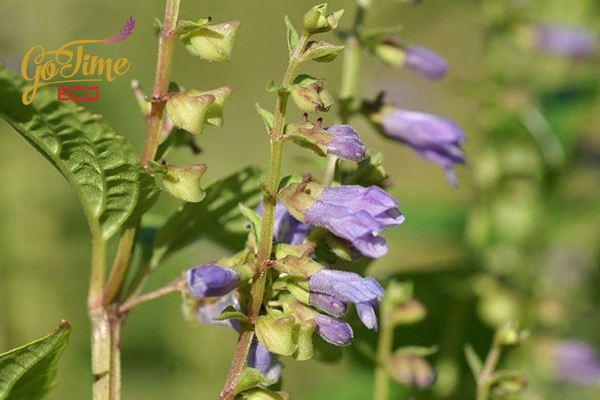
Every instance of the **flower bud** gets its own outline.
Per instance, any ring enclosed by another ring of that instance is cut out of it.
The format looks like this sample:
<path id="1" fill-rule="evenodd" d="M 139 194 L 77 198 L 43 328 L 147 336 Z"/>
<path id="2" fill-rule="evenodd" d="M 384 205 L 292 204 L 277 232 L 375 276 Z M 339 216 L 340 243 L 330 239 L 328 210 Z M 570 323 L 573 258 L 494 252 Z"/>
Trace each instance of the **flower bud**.
<path id="1" fill-rule="evenodd" d="M 515 372 L 509 371 L 503 371 L 497 379 L 492 386 L 492 393 L 496 396 L 502 398 L 511 397 L 519 394 L 523 392 L 526 388 L 528 384 L 527 377 L 523 374 Z"/>
<path id="2" fill-rule="evenodd" d="M 403 350 L 396 351 L 390 358 L 389 367 L 390 376 L 397 382 L 406 386 L 415 386 L 419 388 L 425 388 L 430 386 L 435 382 L 436 376 L 434 371 L 430 364 L 426 361 L 424 357 L 416 352 Z"/>
<path id="3" fill-rule="evenodd" d="M 231 21 L 220 24 L 204 26 L 181 35 L 181 38 L 187 50 L 192 54 L 206 60 L 219 62 L 228 61 L 231 57 L 232 49 L 234 40 L 241 23 L 238 21 Z"/>
<path id="4" fill-rule="evenodd" d="M 388 66 L 396 68 L 399 68 L 405 65 L 405 53 L 399 44 L 397 44 L 395 40 L 385 38 L 378 43 L 369 47 L 374 56 Z"/>
<path id="5" fill-rule="evenodd" d="M 393 325 L 410 325 L 415 324 L 421 321 L 426 317 L 427 311 L 424 305 L 419 301 L 415 299 L 412 299 L 399 308 L 392 311 L 391 317 Z"/>
<path id="6" fill-rule="evenodd" d="M 239 285 L 241 281 L 237 272 L 233 269 L 224 267 L 214 264 L 208 264 L 187 270 L 186 277 L 188 288 L 193 296 L 200 299 L 207 297 L 221 296 L 228 293 Z"/>
<path id="7" fill-rule="evenodd" d="M 405 49 L 404 63 L 407 68 L 416 73 L 430 80 L 438 80 L 444 78 L 448 69 L 448 65 L 445 59 L 432 51 L 423 47 L 417 46 L 410 46 Z"/>
<path id="8" fill-rule="evenodd" d="M 353 339 L 353 332 L 350 326 L 346 323 L 335 318 L 323 315 L 318 315 L 314 318 L 317 333 L 326 341 L 337 346 L 344 346 L 350 344 Z"/>
<path id="9" fill-rule="evenodd" d="M 303 111 L 311 113 L 319 111 L 327 111 L 334 102 L 333 97 L 324 87 L 324 81 L 313 78 L 307 75 L 299 75 L 294 80 L 290 88 L 290 93 L 296 105 Z"/>
<path id="10" fill-rule="evenodd" d="M 210 107 L 216 100 L 214 96 L 208 94 L 196 96 L 183 93 L 170 93 L 166 102 L 166 109 L 169 117 L 175 125 L 193 134 L 197 134 L 201 133 L 204 125 L 206 115 Z"/>
<path id="11" fill-rule="evenodd" d="M 325 3 L 313 7 L 303 16 L 303 30 L 305 34 L 312 35 L 312 34 L 326 32 L 337 28 L 340 19 L 343 14 L 343 9 L 327 15 L 327 4 Z"/>
<path id="12" fill-rule="evenodd" d="M 204 199 L 205 194 L 200 185 L 200 181 L 207 168 L 206 164 L 197 164 L 194 165 L 183 167 L 172 165 L 167 165 L 167 171 L 163 177 L 163 183 L 168 192 L 174 196 L 185 201 L 197 203 Z"/>
<path id="13" fill-rule="evenodd" d="M 300 58 L 300 60 L 305 61 L 313 61 L 325 63 L 333 61 L 337 56 L 340 53 L 344 50 L 345 46 L 342 45 L 338 46 L 332 44 L 324 41 L 311 41 L 307 44 L 306 48 Z"/>

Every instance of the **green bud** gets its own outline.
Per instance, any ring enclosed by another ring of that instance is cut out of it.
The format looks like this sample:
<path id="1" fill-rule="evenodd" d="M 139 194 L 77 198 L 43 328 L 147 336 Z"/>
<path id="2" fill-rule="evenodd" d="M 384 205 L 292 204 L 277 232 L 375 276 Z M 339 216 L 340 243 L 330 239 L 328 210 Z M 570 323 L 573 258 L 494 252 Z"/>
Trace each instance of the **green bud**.
<path id="1" fill-rule="evenodd" d="M 313 7 L 303 16 L 303 32 L 308 35 L 313 35 L 311 34 L 326 32 L 337 28 L 340 19 L 343 14 L 343 9 L 327 15 L 327 4 L 325 3 Z"/>
<path id="2" fill-rule="evenodd" d="M 255 331 L 258 339 L 263 346 L 272 353 L 289 356 L 293 354 L 296 350 L 295 335 L 295 319 L 292 315 L 283 316 L 265 315 L 259 317 L 256 322 Z"/>
<path id="3" fill-rule="evenodd" d="M 367 156 L 366 158 L 359 162 L 357 167 L 351 175 L 348 184 L 358 184 L 367 187 L 372 185 L 376 185 L 380 186 L 383 181 L 389 177 L 383 166 L 383 153 L 376 153 Z"/>
<path id="4" fill-rule="evenodd" d="M 405 60 L 405 53 L 401 47 L 396 43 L 392 40 L 383 40 L 371 47 L 371 51 L 374 56 L 386 65 L 392 67 L 398 68 L 404 66 Z"/>
<path id="5" fill-rule="evenodd" d="M 294 80 L 289 89 L 292 98 L 297 106 L 303 111 L 311 113 L 319 111 L 327 111 L 334 102 L 333 96 L 328 91 L 324 89 L 324 81 L 311 77 L 308 75 L 299 75 Z"/>
<path id="6" fill-rule="evenodd" d="M 199 96 L 208 95 L 213 96 L 215 100 L 208 109 L 204 118 L 206 123 L 213 126 L 220 127 L 223 125 L 223 109 L 226 102 L 232 94 L 234 87 L 230 85 L 207 91 L 189 90 L 185 93 L 192 96 Z"/>
<path id="7" fill-rule="evenodd" d="M 267 389 L 261 388 L 255 388 L 245 393 L 244 399 L 249 400 L 289 400 L 289 395 L 284 392 L 277 392 L 271 391 Z"/>
<path id="8" fill-rule="evenodd" d="M 513 371 L 503 371 L 496 374 L 493 378 L 492 390 L 493 394 L 499 397 L 504 398 L 512 397 L 521 393 L 525 390 L 528 384 L 527 378 L 524 374 Z"/>
<path id="9" fill-rule="evenodd" d="M 338 46 L 332 44 L 324 41 L 309 41 L 303 53 L 300 57 L 300 61 L 310 61 L 310 60 L 324 63 L 333 61 L 337 56 L 340 53 L 344 50 L 345 46 L 342 45 Z"/>
<path id="10" fill-rule="evenodd" d="M 167 114 L 175 125 L 193 134 L 197 134 L 201 133 L 204 125 L 206 115 L 210 107 L 216 100 L 214 96 L 208 94 L 195 96 L 184 93 L 170 93 L 167 98 L 166 105 Z"/>
<path id="11" fill-rule="evenodd" d="M 413 287 L 412 283 L 407 283 L 395 281 L 391 281 L 388 285 L 386 289 L 386 294 L 383 300 L 386 309 L 391 310 L 399 309 L 403 306 L 413 298 Z"/>
<path id="12" fill-rule="evenodd" d="M 167 165 L 167 171 L 163 177 L 163 183 L 168 192 L 174 196 L 185 201 L 197 203 L 204 199 L 205 194 L 200 185 L 200 181 L 207 168 L 206 164 L 197 164 L 190 166 L 183 167 L 172 165 Z"/>
<path id="13" fill-rule="evenodd" d="M 526 331 L 519 331 L 514 323 L 507 323 L 497 330 L 495 337 L 495 343 L 500 346 L 507 347 L 518 346 L 522 344 L 528 335 Z"/>
<path id="14" fill-rule="evenodd" d="M 231 57 L 232 49 L 234 40 L 241 23 L 238 21 L 231 21 L 220 24 L 204 26 L 181 35 L 181 38 L 187 50 L 192 54 L 206 60 L 219 62 L 228 61 Z"/>
<path id="15" fill-rule="evenodd" d="M 394 325 L 410 325 L 415 324 L 421 321 L 426 317 L 427 311 L 424 305 L 419 301 L 415 299 L 410 300 L 399 308 L 393 310 L 390 316 Z"/>

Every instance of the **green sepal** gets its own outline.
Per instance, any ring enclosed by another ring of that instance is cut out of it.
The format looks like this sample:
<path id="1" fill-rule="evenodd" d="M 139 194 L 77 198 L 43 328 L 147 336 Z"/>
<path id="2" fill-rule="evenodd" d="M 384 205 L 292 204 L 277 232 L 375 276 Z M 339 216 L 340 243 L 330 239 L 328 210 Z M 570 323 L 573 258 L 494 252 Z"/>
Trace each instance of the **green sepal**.
<path id="1" fill-rule="evenodd" d="M 326 235 L 325 242 L 331 252 L 341 259 L 348 261 L 352 261 L 358 259 L 361 255 L 351 248 L 351 243 L 345 240 L 333 235 Z"/>
<path id="2" fill-rule="evenodd" d="M 234 41 L 237 33 L 241 25 L 240 21 L 230 21 L 216 25 L 208 25 L 194 30 L 188 33 L 181 35 L 181 39 L 188 52 L 193 55 L 209 61 L 222 62 L 230 60 Z"/>
<path id="3" fill-rule="evenodd" d="M 322 119 L 317 120 L 316 125 L 308 122 L 306 113 L 298 124 L 287 124 L 284 129 L 284 140 L 291 140 L 298 145 L 313 151 L 320 156 L 327 156 L 327 144 L 335 139 L 335 136 L 331 134 L 322 128 Z"/>
<path id="4" fill-rule="evenodd" d="M 289 393 L 278 391 L 280 392 L 271 391 L 267 389 L 263 388 L 253 388 L 247 392 L 243 393 L 243 396 L 239 398 L 246 400 L 289 400 L 290 398 Z M 237 396 L 235 400 L 239 400 Z"/>
<path id="5" fill-rule="evenodd" d="M 215 98 L 214 102 L 210 104 L 204 118 L 206 123 L 213 126 L 220 127 L 223 125 L 223 109 L 225 104 L 235 89 L 232 85 L 222 87 L 207 91 L 189 90 L 184 93 L 190 96 L 202 96 L 209 95 Z"/>
<path id="6" fill-rule="evenodd" d="M 389 177 L 383 166 L 383 153 L 375 153 L 373 154 L 369 154 L 366 158 L 359 162 L 356 168 L 349 177 L 347 184 L 354 185 L 359 185 L 367 187 L 374 185 L 380 185 L 383 181 Z"/>
<path id="7" fill-rule="evenodd" d="M 231 319 L 238 320 L 242 322 L 248 322 L 248 320 L 247 316 L 239 311 L 238 311 L 232 306 L 228 306 L 217 316 L 213 318 L 214 320 L 219 321 L 227 320 Z"/>
<path id="8" fill-rule="evenodd" d="M 314 244 L 293 245 L 281 243 L 276 245 L 274 250 L 276 259 L 281 259 L 287 256 L 301 257 L 308 252 L 314 252 Z"/>
<path id="9" fill-rule="evenodd" d="M 309 41 L 303 53 L 299 59 L 302 61 L 313 61 L 325 63 L 333 61 L 337 56 L 339 54 L 344 50 L 345 46 L 341 45 L 337 46 L 327 42 L 323 41 Z"/>
<path id="10" fill-rule="evenodd" d="M 294 79 L 289 89 L 289 91 L 295 104 L 304 112 L 314 113 L 318 111 L 328 111 L 331 106 L 334 102 L 334 98 L 324 87 L 324 81 L 305 74 L 301 74 Z"/>
<path id="11" fill-rule="evenodd" d="M 287 41 L 289 52 L 292 53 L 297 45 L 299 41 L 299 37 L 298 33 L 291 22 L 287 14 L 284 18 L 285 23 L 287 31 Z"/>
<path id="12" fill-rule="evenodd" d="M 177 27 L 175 33 L 180 36 L 190 34 L 210 24 L 211 20 L 210 18 L 202 18 L 195 22 L 187 20 L 182 20 L 178 22 Z"/>
<path id="13" fill-rule="evenodd" d="M 203 129 L 207 113 L 210 107 L 216 100 L 214 96 L 209 94 L 196 96 L 184 93 L 170 93 L 166 102 L 166 109 L 169 117 L 175 125 L 193 134 L 200 134 Z"/>
<path id="14" fill-rule="evenodd" d="M 171 195 L 187 202 L 197 203 L 203 200 L 206 194 L 200 184 L 201 179 L 207 168 L 206 164 L 196 164 L 189 166 L 180 166 L 170 165 L 166 166 L 166 172 L 163 176 L 163 184 L 165 188 Z"/>
<path id="15" fill-rule="evenodd" d="M 297 348 L 293 355 L 292 354 L 293 358 L 299 361 L 303 361 L 311 359 L 314 355 L 314 350 L 313 341 L 312 337 L 316 327 L 314 320 L 310 320 L 308 321 L 304 321 L 297 324 Z"/>
<path id="16" fill-rule="evenodd" d="M 322 3 L 324 4 L 317 5 L 311 8 L 303 17 L 303 34 L 309 35 L 326 32 L 337 28 L 339 21 L 345 10 L 339 10 L 333 13 L 327 14 L 327 3 Z"/>
<path id="17" fill-rule="evenodd" d="M 296 322 L 294 317 L 290 315 L 263 315 L 258 318 L 255 327 L 255 332 L 258 339 L 263 346 L 272 353 L 281 355 L 290 356 L 295 352 L 297 347 L 295 337 L 295 326 Z"/>

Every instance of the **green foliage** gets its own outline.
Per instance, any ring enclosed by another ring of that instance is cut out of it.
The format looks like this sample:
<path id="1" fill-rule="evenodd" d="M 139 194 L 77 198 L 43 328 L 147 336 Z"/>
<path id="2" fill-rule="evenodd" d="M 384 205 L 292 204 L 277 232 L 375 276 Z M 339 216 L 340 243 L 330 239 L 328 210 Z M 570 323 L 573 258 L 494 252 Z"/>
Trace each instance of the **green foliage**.
<path id="1" fill-rule="evenodd" d="M 67 345 L 72 327 L 64 320 L 54 332 L 40 339 L 0 355 L 0 400 L 39 400 L 52 388 L 56 374 L 58 361 Z"/>
<path id="2" fill-rule="evenodd" d="M 155 260 L 159 260 L 203 238 L 207 238 L 231 250 L 236 250 L 243 246 L 247 235 L 247 219 L 239 212 L 238 203 L 242 203 L 251 208 L 256 207 L 261 199 L 259 184 L 262 173 L 260 169 L 255 167 L 248 167 L 243 170 L 210 185 L 206 189 L 206 198 L 200 203 L 187 203 L 174 213 L 156 234 L 155 245 Z"/>
<path id="3" fill-rule="evenodd" d="M 57 169 L 74 188 L 81 202 L 92 232 L 101 234 L 104 239 L 111 237 L 128 219 L 139 216 L 151 206 L 157 198 L 159 191 L 152 178 L 148 176 L 141 166 L 138 156 L 131 145 L 121 136 L 117 135 L 107 122 L 100 116 L 94 114 L 70 101 L 66 102 L 57 101 L 54 91 L 40 87 L 31 105 L 24 105 L 21 100 L 21 96 L 28 86 L 27 82 L 4 67 L 0 67 L 0 115 L 11 125 Z"/>

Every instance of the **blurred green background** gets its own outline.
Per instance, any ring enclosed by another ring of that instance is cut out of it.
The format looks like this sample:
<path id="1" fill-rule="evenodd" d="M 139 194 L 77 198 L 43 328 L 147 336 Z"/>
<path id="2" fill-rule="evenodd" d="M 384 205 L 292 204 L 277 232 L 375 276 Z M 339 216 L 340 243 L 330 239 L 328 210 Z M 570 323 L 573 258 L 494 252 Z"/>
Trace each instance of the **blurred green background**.
<path id="1" fill-rule="evenodd" d="M 541 308 L 558 322 L 541 322 L 537 310 L 521 320 L 524 326 L 545 337 L 576 337 L 600 344 L 598 253 L 600 231 L 599 104 L 597 100 L 598 64 L 568 67 L 558 84 L 579 73 L 592 92 L 582 114 L 558 115 L 552 122 L 569 118 L 571 155 L 559 173 L 552 169 L 528 199 L 545 199 L 524 210 L 513 205 L 515 191 L 488 190 L 486 178 L 499 162 L 494 153 L 487 131 L 494 130 L 480 120 L 489 80 L 489 39 L 483 34 L 487 23 L 481 0 L 428 0 L 416 7 L 389 0 L 378 0 L 367 25 L 402 25 L 401 37 L 407 43 L 423 45 L 445 56 L 450 64 L 450 78 L 434 84 L 403 70 L 391 70 L 365 55 L 360 85 L 361 95 L 371 99 L 384 87 L 390 100 L 401 107 L 452 117 L 467 133 L 466 153 L 473 170 L 458 168 L 459 190 L 450 189 L 439 167 L 419 159 L 406 148 L 392 144 L 373 134 L 362 120 L 354 124 L 369 148 L 384 152 L 385 164 L 394 184 L 391 190 L 408 220 L 387 234 L 391 254 L 371 265 L 371 275 L 414 280 L 417 295 L 430 310 L 426 323 L 397 332 L 397 344 L 441 345 L 433 363 L 442 368 L 436 388 L 414 398 L 472 398 L 473 385 L 462 360 L 462 346 L 469 341 L 484 355 L 497 315 L 524 316 L 513 308 Z M 89 341 L 86 300 L 90 255 L 89 234 L 75 195 L 58 173 L 3 121 L 0 125 L 0 216 L 0 353 L 44 335 L 66 318 L 73 326 L 72 340 L 60 364 L 58 383 L 49 400 L 90 398 Z M 198 141 L 204 152 L 196 158 L 183 149 L 168 156 L 172 163 L 204 162 L 210 166 L 204 182 L 230 174 L 249 164 L 265 165 L 268 149 L 263 123 L 255 113 L 254 102 L 270 110 L 274 97 L 263 90 L 268 80 L 280 81 L 287 57 L 283 17 L 287 14 L 296 25 L 314 1 L 241 0 L 202 1 L 182 0 L 181 17 L 188 20 L 212 15 L 213 21 L 242 20 L 242 28 L 236 41 L 233 59 L 227 64 L 207 63 L 189 56 L 181 45 L 176 48 L 172 78 L 186 88 L 211 89 L 231 83 L 236 89 L 225 111 L 225 126 L 221 129 L 208 127 Z M 0 60 L 17 71 L 25 52 L 35 44 L 51 50 L 71 40 L 107 38 L 131 16 L 136 20 L 135 30 L 127 40 L 109 48 L 99 45 L 95 54 L 102 57 L 128 57 L 132 68 L 113 82 L 100 84 L 100 101 L 85 105 L 106 117 L 113 127 L 141 149 L 146 128 L 129 85 L 135 77 L 149 93 L 153 82 L 157 42 L 152 25 L 154 17 L 162 18 L 164 1 L 0 0 Z M 219 327 L 192 327 L 183 319 L 177 294 L 137 308 L 128 319 L 122 331 L 123 393 L 124 399 L 214 399 L 222 388 L 237 336 Z M 358 353 L 350 351 L 341 366 L 285 360 L 284 387 L 298 400 L 370 398 L 372 386 L 371 368 Z M 538 263 L 536 285 L 513 284 L 506 269 L 514 249 L 499 254 L 481 251 L 473 221 L 475 210 L 490 209 L 489 198 L 507 198 L 497 216 L 514 233 L 521 215 L 537 210 L 538 221 L 552 219 L 553 224 L 538 223 L 528 237 L 551 237 L 553 245 L 534 241 L 518 248 Z M 555 385 L 526 360 L 534 350 L 533 346 L 508 361 L 533 373 L 531 399 L 600 399 L 597 389 Z M 188 267 L 208 262 L 227 253 L 209 242 L 200 242 L 172 259 L 153 275 L 148 288 L 160 287 Z M 290 172 L 318 171 L 322 164 L 303 150 L 288 147 L 283 170 Z M 598 8 L 592 0 L 556 3 L 586 4 L 597 13 L 558 12 L 553 18 L 587 23 L 590 28 L 598 28 Z M 341 59 L 333 63 L 309 67 L 306 71 L 326 79 L 330 92 L 338 88 Z M 539 151 L 520 145 L 504 148 L 519 168 L 539 162 Z M 349 26 L 354 14 L 354 1 L 329 1 L 331 9 L 346 8 L 343 26 Z M 165 216 L 179 204 L 164 194 L 152 213 Z M 565 270 L 576 275 L 572 287 L 563 288 Z M 373 341 L 374 337 L 357 328 L 358 341 Z M 326 124 L 335 120 L 335 107 L 325 117 Z M 300 116 L 300 111 L 292 110 L 290 120 Z M 497 257 L 500 273 L 489 257 Z M 547 302 L 538 303 L 537 290 Z M 409 395 L 394 392 L 399 400 Z"/>

